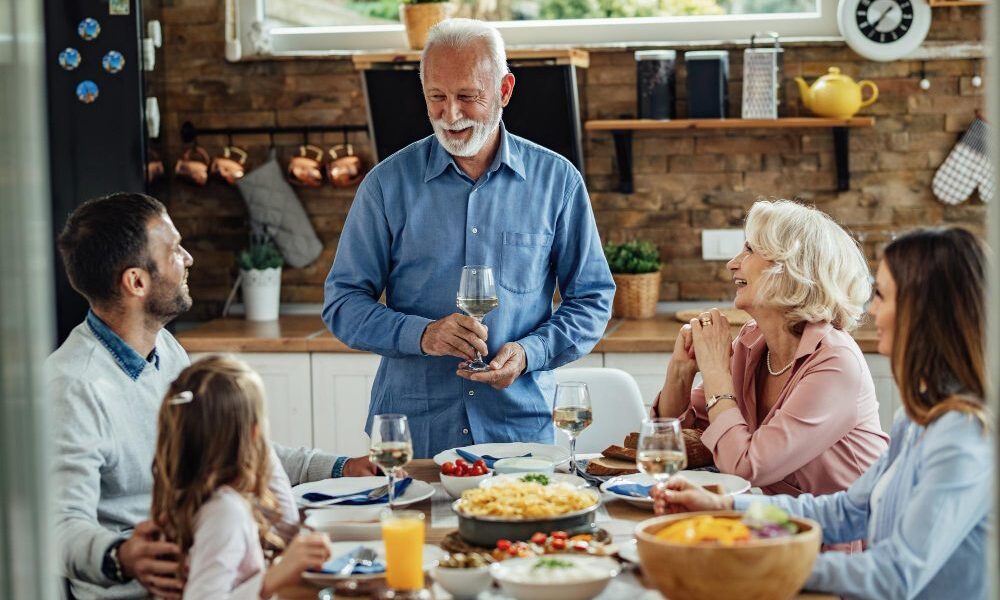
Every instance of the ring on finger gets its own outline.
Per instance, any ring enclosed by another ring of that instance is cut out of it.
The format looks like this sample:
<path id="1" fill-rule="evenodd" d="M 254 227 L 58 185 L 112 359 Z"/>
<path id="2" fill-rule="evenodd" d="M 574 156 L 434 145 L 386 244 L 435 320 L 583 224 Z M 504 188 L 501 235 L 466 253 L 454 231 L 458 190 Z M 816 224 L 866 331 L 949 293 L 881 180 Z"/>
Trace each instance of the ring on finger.
<path id="1" fill-rule="evenodd" d="M 699 318 L 701 325 L 706 327 L 711 325 L 713 321 L 712 320 L 711 316 L 702 316 Z"/>

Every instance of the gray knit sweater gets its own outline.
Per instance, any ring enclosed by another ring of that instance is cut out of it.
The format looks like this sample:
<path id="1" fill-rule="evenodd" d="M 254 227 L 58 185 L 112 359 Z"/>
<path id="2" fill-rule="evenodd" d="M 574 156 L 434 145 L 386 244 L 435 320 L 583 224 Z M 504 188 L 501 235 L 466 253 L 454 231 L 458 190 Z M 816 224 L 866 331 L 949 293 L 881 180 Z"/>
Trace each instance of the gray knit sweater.
<path id="1" fill-rule="evenodd" d="M 151 465 L 154 454 L 158 411 L 169 384 L 190 363 L 186 352 L 167 330 L 159 332 L 154 353 L 143 359 L 91 313 L 45 362 L 54 424 L 54 471 L 57 545 L 61 553 L 62 575 L 69 579 L 73 596 L 82 600 L 94 598 L 142 598 L 148 595 L 136 581 L 121 586 L 106 578 L 100 570 L 105 553 L 113 542 L 128 535 L 136 523 L 148 518 L 152 487 Z M 336 457 L 310 449 L 290 449 L 274 445 L 292 484 L 328 478 Z"/>

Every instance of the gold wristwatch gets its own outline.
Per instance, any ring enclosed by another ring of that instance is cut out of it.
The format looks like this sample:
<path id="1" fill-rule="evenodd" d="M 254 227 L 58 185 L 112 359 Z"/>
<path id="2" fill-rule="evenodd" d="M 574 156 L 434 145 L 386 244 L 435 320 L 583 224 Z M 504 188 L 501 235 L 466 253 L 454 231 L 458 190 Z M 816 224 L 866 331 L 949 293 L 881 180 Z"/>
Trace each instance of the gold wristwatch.
<path id="1" fill-rule="evenodd" d="M 736 400 L 735 395 L 727 393 L 725 394 L 719 394 L 711 396 L 706 399 L 706 413 L 710 411 L 720 400 L 727 399 L 731 400 L 735 402 Z"/>

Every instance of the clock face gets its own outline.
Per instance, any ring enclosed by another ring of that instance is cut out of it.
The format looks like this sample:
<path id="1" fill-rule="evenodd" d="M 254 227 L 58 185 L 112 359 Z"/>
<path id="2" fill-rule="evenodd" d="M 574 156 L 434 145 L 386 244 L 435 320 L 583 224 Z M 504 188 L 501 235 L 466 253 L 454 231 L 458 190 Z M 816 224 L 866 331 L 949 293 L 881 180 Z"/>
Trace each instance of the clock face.
<path id="1" fill-rule="evenodd" d="M 838 26 L 848 45 L 859 54 L 872 60 L 887 61 L 901 58 L 914 51 L 925 39 L 931 23 L 931 10 L 927 0 L 840 0 L 838 11 Z"/>
<path id="2" fill-rule="evenodd" d="M 914 8 L 910 0 L 861 0 L 855 12 L 856 24 L 863 34 L 871 41 L 884 44 L 896 42 L 910 31 L 914 17 Z"/>

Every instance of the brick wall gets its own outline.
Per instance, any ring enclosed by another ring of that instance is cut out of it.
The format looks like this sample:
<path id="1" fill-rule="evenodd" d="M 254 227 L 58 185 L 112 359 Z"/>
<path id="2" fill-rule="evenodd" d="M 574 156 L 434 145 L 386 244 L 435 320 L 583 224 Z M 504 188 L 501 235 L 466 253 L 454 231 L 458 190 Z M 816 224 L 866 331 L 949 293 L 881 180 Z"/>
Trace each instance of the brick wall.
<path id="1" fill-rule="evenodd" d="M 982 231 L 986 212 L 978 197 L 954 208 L 937 202 L 929 191 L 932 175 L 985 100 L 969 80 L 981 70 L 981 60 L 934 60 L 924 63 L 931 90 L 919 90 L 921 61 L 869 62 L 839 44 L 787 47 L 785 54 L 786 103 L 782 115 L 804 115 L 792 78 L 801 75 L 810 82 L 834 65 L 856 79 L 871 79 L 879 86 L 880 100 L 864 112 L 877 117 L 876 127 L 850 131 L 851 190 L 836 192 L 832 133 L 827 130 L 759 130 L 637 133 L 633 142 L 635 194 L 618 194 L 611 135 L 599 132 L 585 136 L 587 181 L 603 240 L 645 238 L 659 243 L 664 262 L 661 300 L 730 298 L 732 290 L 723 263 L 701 261 L 700 233 L 703 228 L 740 227 L 747 208 L 758 197 L 796 198 L 823 209 L 859 235 L 872 261 L 893 234 L 923 224 L 957 223 Z M 346 60 L 283 60 L 229 64 L 223 59 L 222 2 L 208 6 L 196 0 L 166 0 L 146 11 L 163 22 L 165 45 L 149 87 L 160 99 L 163 116 L 162 138 L 155 146 L 170 166 L 183 149 L 178 128 L 187 119 L 202 127 L 365 123 L 360 77 Z M 197 319 L 217 316 L 235 277 L 235 254 L 246 242 L 246 211 L 237 191 L 215 181 L 199 189 L 167 179 L 156 185 L 152 192 L 165 201 L 196 262 L 190 277 Z M 311 268 L 285 270 L 281 297 L 287 302 L 322 302 L 322 284 L 332 259 L 354 192 L 326 187 L 299 193 L 324 246 L 324 253 Z M 591 67 L 581 78 L 581 106 L 584 119 L 612 118 L 635 113 L 635 65 L 631 50 L 591 52 Z M 981 40 L 981 8 L 935 9 L 930 40 L 967 42 Z M 742 48 L 730 47 L 730 115 L 739 115 Z M 269 140 L 264 135 L 236 138 L 257 165 L 266 157 Z M 276 138 L 282 157 L 291 156 L 302 139 L 295 135 Z M 312 135 L 310 141 L 327 147 L 341 141 L 341 134 Z M 225 138 L 205 136 L 198 142 L 214 153 L 226 143 Z M 682 65 L 678 85 L 680 116 L 686 111 Z M 360 153 L 371 155 L 364 134 L 351 137 Z"/>

